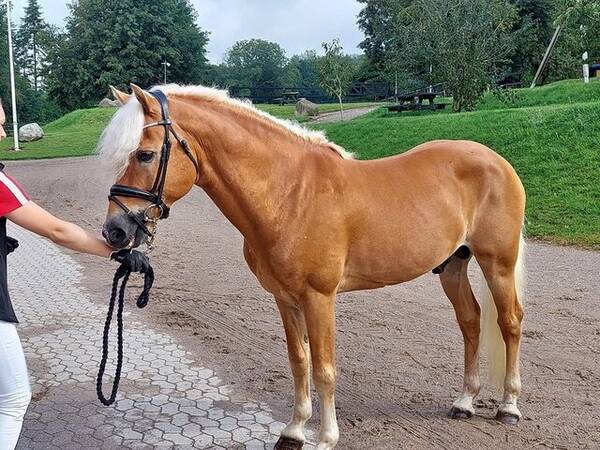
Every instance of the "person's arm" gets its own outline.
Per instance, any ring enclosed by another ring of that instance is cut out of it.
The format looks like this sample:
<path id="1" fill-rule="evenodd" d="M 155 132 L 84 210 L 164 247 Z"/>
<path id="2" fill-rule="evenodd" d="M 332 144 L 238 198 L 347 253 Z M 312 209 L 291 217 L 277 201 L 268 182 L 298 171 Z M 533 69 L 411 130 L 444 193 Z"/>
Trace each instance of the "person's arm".
<path id="1" fill-rule="evenodd" d="M 47 238 L 59 245 L 77 251 L 109 258 L 114 249 L 109 246 L 102 240 L 95 237 L 75 224 L 62 220 L 54 216 L 32 201 L 29 201 L 22 206 L 5 215 L 9 220 L 30 231 Z"/>

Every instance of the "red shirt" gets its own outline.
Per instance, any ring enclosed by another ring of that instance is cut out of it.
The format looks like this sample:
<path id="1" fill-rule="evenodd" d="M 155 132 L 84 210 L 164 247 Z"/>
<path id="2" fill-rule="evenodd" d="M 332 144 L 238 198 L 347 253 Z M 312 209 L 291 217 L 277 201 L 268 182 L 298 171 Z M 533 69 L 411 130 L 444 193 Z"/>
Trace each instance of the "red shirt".
<path id="1" fill-rule="evenodd" d="M 0 171 L 0 216 L 4 216 L 17 209 L 27 203 L 30 199 L 29 195 L 26 192 L 19 184 L 19 183 L 3 171 Z"/>

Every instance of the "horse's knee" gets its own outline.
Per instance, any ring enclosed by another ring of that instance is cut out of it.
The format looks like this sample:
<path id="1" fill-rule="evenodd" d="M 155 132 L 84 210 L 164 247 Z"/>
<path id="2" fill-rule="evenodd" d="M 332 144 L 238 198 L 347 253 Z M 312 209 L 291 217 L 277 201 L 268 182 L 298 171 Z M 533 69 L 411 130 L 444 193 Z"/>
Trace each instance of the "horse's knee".
<path id="1" fill-rule="evenodd" d="M 291 356 L 290 354 L 289 360 L 292 373 L 295 378 L 300 377 L 304 377 L 308 376 L 309 370 L 310 369 L 309 362 L 309 358 L 305 355 L 297 355 Z"/>
<path id="2" fill-rule="evenodd" d="M 336 381 L 336 374 L 335 367 L 331 364 L 322 364 L 317 367 L 313 367 L 313 377 L 315 386 L 319 392 L 329 390 L 334 390 Z"/>

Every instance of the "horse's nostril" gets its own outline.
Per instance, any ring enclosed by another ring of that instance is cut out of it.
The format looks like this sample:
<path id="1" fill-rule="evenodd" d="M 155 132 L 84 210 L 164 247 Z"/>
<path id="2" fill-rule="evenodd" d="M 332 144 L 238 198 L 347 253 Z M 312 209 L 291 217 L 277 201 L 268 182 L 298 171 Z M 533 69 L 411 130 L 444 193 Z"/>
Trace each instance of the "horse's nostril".
<path id="1" fill-rule="evenodd" d="M 117 245 L 121 244 L 126 240 L 127 236 L 126 232 L 121 228 L 117 227 L 113 227 L 108 233 L 108 240 L 113 244 L 117 244 Z"/>

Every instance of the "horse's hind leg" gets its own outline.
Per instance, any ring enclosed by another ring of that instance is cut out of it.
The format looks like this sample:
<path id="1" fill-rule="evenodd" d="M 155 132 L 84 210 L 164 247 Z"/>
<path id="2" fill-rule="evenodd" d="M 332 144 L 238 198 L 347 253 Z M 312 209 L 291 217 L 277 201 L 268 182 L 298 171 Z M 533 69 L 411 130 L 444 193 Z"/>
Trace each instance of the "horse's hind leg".
<path id="1" fill-rule="evenodd" d="M 473 294 L 467 275 L 470 253 L 467 251 L 458 256 L 452 256 L 446 263 L 440 275 L 440 280 L 444 291 L 452 303 L 464 340 L 464 374 L 463 391 L 454 402 L 450 412 L 451 418 L 469 418 L 474 414 L 473 401 L 480 389 L 479 364 L 480 308 Z"/>
<path id="2" fill-rule="evenodd" d="M 276 299 L 283 322 L 285 330 L 288 349 L 288 355 L 292 372 L 294 378 L 295 398 L 292 418 L 282 432 L 274 449 L 281 450 L 292 450 L 301 449 L 305 440 L 304 428 L 306 421 L 312 416 L 312 409 L 310 393 L 310 353 L 304 313 L 296 307 L 285 302 L 280 299 Z"/>
<path id="3" fill-rule="evenodd" d="M 519 366 L 519 358 L 523 310 L 521 302 L 522 277 L 524 276 L 523 259 L 523 239 L 517 237 L 510 246 L 504 249 L 497 249 L 493 252 L 483 248 L 474 247 L 474 253 L 483 272 L 492 297 L 487 303 L 486 308 L 495 306 L 497 313 L 497 323 L 500 327 L 501 335 L 496 338 L 504 343 L 494 344 L 493 339 L 488 338 L 487 346 L 496 350 L 496 354 L 489 354 L 490 361 L 498 361 L 495 365 L 490 364 L 492 377 L 496 379 L 503 377 L 504 393 L 503 400 L 497 412 L 497 419 L 507 424 L 514 424 L 522 417 L 517 405 L 517 400 L 521 390 L 521 384 Z M 497 369 L 493 370 L 494 365 Z"/>

